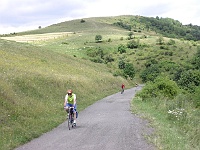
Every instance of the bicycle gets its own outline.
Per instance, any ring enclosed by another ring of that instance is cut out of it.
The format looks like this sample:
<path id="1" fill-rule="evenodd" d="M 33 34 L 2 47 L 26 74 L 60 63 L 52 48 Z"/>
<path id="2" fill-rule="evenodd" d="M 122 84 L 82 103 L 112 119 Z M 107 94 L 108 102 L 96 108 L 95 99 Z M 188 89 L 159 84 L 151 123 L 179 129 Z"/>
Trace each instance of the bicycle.
<path id="1" fill-rule="evenodd" d="M 122 88 L 121 94 L 125 93 L 124 92 L 124 88 Z"/>
<path id="2" fill-rule="evenodd" d="M 69 107 L 69 112 L 67 118 L 68 126 L 69 130 L 72 128 L 76 127 L 76 124 L 74 124 L 74 107 Z"/>

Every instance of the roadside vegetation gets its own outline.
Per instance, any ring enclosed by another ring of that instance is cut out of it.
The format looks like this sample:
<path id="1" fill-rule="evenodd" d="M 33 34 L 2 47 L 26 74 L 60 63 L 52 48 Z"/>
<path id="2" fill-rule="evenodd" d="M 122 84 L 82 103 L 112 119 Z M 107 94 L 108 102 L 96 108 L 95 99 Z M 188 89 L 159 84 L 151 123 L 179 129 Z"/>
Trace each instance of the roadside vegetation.
<path id="1" fill-rule="evenodd" d="M 156 130 L 155 135 L 150 138 L 153 143 L 160 149 L 166 149 L 170 150 L 177 149 L 185 150 L 190 149 L 199 149 L 200 145 L 200 117 L 199 119 L 200 111 L 200 73 L 199 69 L 200 57 L 200 48 L 198 45 L 196 54 L 191 59 L 187 61 L 187 64 L 177 68 L 176 65 L 173 67 L 168 68 L 168 71 L 174 73 L 167 74 L 162 71 L 165 66 L 161 66 L 156 63 L 148 64 L 145 69 L 141 74 L 141 78 L 146 81 L 146 85 L 141 91 L 137 93 L 135 98 L 133 99 L 132 104 L 133 111 L 136 113 L 142 114 L 141 116 L 149 119 L 152 125 Z"/>
<path id="2" fill-rule="evenodd" d="M 200 94 L 199 96 L 200 73 L 199 69 L 200 63 L 200 44 L 198 34 L 200 30 L 198 26 L 188 25 L 183 25 L 178 21 L 167 18 L 150 18 L 139 16 L 120 16 L 116 17 L 87 18 L 68 21 L 52 25 L 48 27 L 36 30 L 6 35 L 1 35 L 8 40 L 0 40 L 1 65 L 0 98 L 1 105 L 0 108 L 1 113 L 0 124 L 1 133 L 0 146 L 4 149 L 11 149 L 32 139 L 39 136 L 55 127 L 59 124 L 64 121 L 65 117 L 63 110 L 63 100 L 67 88 L 72 88 L 78 96 L 78 110 L 82 110 L 96 101 L 112 93 L 119 92 L 121 83 L 125 84 L 127 88 L 133 87 L 136 83 L 145 84 L 145 86 L 136 96 L 132 103 L 133 112 L 138 113 L 142 116 L 149 119 L 155 130 L 155 135 L 147 138 L 156 145 L 159 149 L 198 149 L 200 141 L 199 132 Z M 33 37 L 31 41 L 22 40 L 21 43 L 9 41 L 26 35 Z M 39 39 L 39 35 L 50 38 Z"/>

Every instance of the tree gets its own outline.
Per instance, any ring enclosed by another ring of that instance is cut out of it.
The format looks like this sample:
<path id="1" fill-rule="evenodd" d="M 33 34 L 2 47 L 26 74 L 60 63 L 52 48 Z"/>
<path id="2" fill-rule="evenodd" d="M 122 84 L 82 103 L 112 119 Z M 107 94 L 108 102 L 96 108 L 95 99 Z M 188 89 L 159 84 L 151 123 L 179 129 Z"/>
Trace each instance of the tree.
<path id="1" fill-rule="evenodd" d="M 126 46 L 122 44 L 121 43 L 118 47 L 118 52 L 120 52 L 120 54 L 125 53 L 126 53 Z"/>
<path id="2" fill-rule="evenodd" d="M 129 39 L 133 39 L 132 35 L 133 36 L 134 35 L 133 32 L 129 32 L 128 37 L 129 35 Z"/>
<path id="3" fill-rule="evenodd" d="M 182 72 L 182 73 L 179 80 L 178 81 L 178 85 L 182 87 L 184 89 L 192 93 L 194 92 L 196 87 L 199 86 L 200 86 L 200 72 L 197 70 L 190 70 L 186 71 Z"/>
<path id="4" fill-rule="evenodd" d="M 153 64 L 147 68 L 142 72 L 141 71 L 140 77 L 141 77 L 143 82 L 151 81 L 155 81 L 154 80 L 160 73 L 160 71 L 158 65 Z"/>
<path id="5" fill-rule="evenodd" d="M 197 46 L 197 52 L 194 56 L 192 60 L 192 64 L 194 65 L 195 69 L 200 69 L 200 46 Z"/>
<path id="6" fill-rule="evenodd" d="M 110 54 L 106 55 L 105 54 L 104 58 L 106 65 L 109 61 L 110 62 L 114 61 L 114 59 L 112 55 Z"/>
<path id="7" fill-rule="evenodd" d="M 95 39 L 97 43 L 102 41 L 102 36 L 101 35 L 97 35 L 96 34 Z"/>
<path id="8" fill-rule="evenodd" d="M 83 23 L 86 21 L 83 19 L 82 18 L 80 22 Z"/>
<path id="9" fill-rule="evenodd" d="M 139 46 L 139 40 L 135 41 L 136 40 L 132 40 L 127 43 L 127 47 L 131 49 L 138 48 Z"/>
<path id="10" fill-rule="evenodd" d="M 124 70 L 123 68 L 126 79 L 128 77 L 132 80 L 134 78 L 135 74 L 135 70 L 133 64 L 129 63 L 126 63 L 125 66 Z"/>
<path id="11" fill-rule="evenodd" d="M 121 58 L 118 64 L 119 69 L 124 69 L 126 64 L 124 60 L 122 59 Z"/>
<path id="12" fill-rule="evenodd" d="M 158 44 L 160 45 L 164 44 L 164 39 L 161 35 L 157 40 Z"/>
<path id="13" fill-rule="evenodd" d="M 97 55 L 102 59 L 104 57 L 104 53 L 102 48 L 100 46 L 97 51 Z"/>
<path id="14" fill-rule="evenodd" d="M 158 64 L 158 61 L 156 59 L 152 58 L 152 59 L 146 61 L 145 64 L 146 69 L 147 68 L 151 66 L 152 65 Z"/>

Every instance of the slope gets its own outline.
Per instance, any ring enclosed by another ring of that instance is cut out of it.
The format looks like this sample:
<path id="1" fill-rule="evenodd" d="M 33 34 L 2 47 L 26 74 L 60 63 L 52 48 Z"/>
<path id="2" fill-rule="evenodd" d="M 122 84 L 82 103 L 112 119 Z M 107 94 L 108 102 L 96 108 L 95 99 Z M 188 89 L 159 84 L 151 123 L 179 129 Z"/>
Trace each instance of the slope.
<path id="1" fill-rule="evenodd" d="M 0 114 L 1 112 L 0 121 L 0 147 L 3 149 L 10 149 L 31 139 L 40 135 L 45 132 L 50 130 L 65 120 L 65 114 L 63 110 L 63 100 L 67 89 L 71 87 L 77 95 L 78 99 L 78 110 L 80 111 L 99 99 L 111 94 L 120 90 L 121 83 L 124 82 L 128 88 L 132 84 L 120 77 L 114 77 L 103 64 L 95 64 L 89 61 L 80 59 L 51 51 L 25 43 L 26 44 L 9 41 L 1 40 L 0 41 L 1 48 L 0 49 L 0 74 L 1 78 L 0 85 Z"/>

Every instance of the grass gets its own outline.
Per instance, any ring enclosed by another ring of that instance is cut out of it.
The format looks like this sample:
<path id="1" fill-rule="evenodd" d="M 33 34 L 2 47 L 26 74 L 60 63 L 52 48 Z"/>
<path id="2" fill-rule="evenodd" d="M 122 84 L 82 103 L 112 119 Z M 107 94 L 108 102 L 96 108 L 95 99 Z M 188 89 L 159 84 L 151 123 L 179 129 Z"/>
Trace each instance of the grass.
<path id="1" fill-rule="evenodd" d="M 0 61 L 1 78 L 0 85 L 0 110 L 1 114 L 0 119 L 0 147 L 3 149 L 12 149 L 54 128 L 65 120 L 65 113 L 63 110 L 64 97 L 68 88 L 72 88 L 77 95 L 78 105 L 79 112 L 99 99 L 116 92 L 119 92 L 121 83 L 124 82 L 129 87 L 131 87 L 131 83 L 120 77 L 115 77 L 112 75 L 104 64 L 96 64 L 87 60 L 79 59 L 63 54 L 57 53 L 38 47 L 32 46 L 29 44 L 25 44 L 2 40 L 0 40 L 1 47 L 0 52 L 1 56 Z"/>
<path id="2" fill-rule="evenodd" d="M 187 117 L 183 115 L 184 113 L 180 116 L 181 115 L 174 114 L 172 117 L 167 108 L 166 110 L 166 103 L 160 102 L 166 100 L 162 99 L 157 99 L 144 101 L 139 97 L 137 97 L 132 100 L 131 107 L 133 112 L 139 114 L 141 117 L 149 120 L 150 124 L 155 130 L 154 134 L 150 136 L 145 137 L 159 148 L 157 149 L 168 150 L 184 150 L 193 149 L 198 150 L 199 148 L 199 124 L 199 120 L 195 114 L 199 114 L 199 110 L 193 110 L 193 112 L 189 112 L 189 110 L 191 110 L 190 106 L 185 107 L 188 113 Z M 175 106 L 174 102 L 169 102 L 172 103 L 167 105 Z"/>

